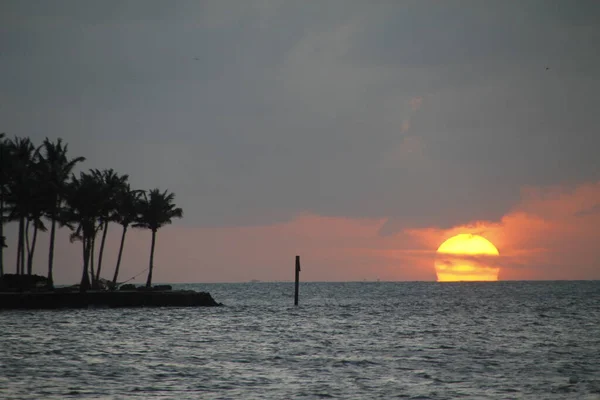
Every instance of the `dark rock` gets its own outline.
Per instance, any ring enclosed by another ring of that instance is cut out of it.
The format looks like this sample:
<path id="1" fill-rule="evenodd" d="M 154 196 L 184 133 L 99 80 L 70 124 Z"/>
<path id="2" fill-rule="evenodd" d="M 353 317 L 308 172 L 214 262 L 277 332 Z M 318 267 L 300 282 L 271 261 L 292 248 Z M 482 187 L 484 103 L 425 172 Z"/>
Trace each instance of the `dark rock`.
<path id="1" fill-rule="evenodd" d="M 168 291 L 172 290 L 172 286 L 170 285 L 157 285 L 153 287 L 153 290 L 158 291 Z"/>
<path id="2" fill-rule="evenodd" d="M 71 286 L 55 288 L 54 291 L 54 292 L 59 293 L 66 293 L 79 292 L 79 285 L 73 285 Z"/>
<path id="3" fill-rule="evenodd" d="M 136 290 L 136 286 L 133 284 L 124 284 L 119 287 L 119 290 L 124 291 L 132 290 Z"/>
<path id="4" fill-rule="evenodd" d="M 0 277 L 0 291 L 34 291 L 47 290 L 51 288 L 50 281 L 46 277 L 37 275 L 27 275 L 5 274 Z"/>
<path id="5" fill-rule="evenodd" d="M 0 293 L 0 309 L 46 309 L 69 308 L 108 307 L 114 308 L 121 307 L 186 307 L 215 306 L 219 305 L 208 292 L 182 291 L 116 291 L 112 292 L 100 291 L 89 291 L 84 293 L 78 292 L 44 292 Z"/>

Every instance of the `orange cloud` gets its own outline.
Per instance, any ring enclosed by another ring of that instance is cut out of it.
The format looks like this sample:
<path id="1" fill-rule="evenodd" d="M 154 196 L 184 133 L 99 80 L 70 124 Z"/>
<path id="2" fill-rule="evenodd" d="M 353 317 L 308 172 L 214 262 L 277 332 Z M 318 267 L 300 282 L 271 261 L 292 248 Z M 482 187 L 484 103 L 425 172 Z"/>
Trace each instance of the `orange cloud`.
<path id="1" fill-rule="evenodd" d="M 381 280 L 430 280 L 432 270 L 428 265 L 423 271 L 407 260 L 412 256 L 399 250 L 399 237 L 382 237 L 377 234 L 384 223 L 385 219 L 356 219 L 325 217 L 305 213 L 286 223 L 264 226 L 229 228 L 166 228 L 161 242 L 164 248 L 187 248 L 194 256 L 184 260 L 178 255 L 177 259 L 183 281 L 247 281 L 251 279 L 270 280 L 291 280 L 295 255 L 300 255 L 303 266 L 302 279 L 312 281 Z M 173 258 L 172 252 L 157 248 L 157 264 L 168 265 Z"/>
<path id="2" fill-rule="evenodd" d="M 155 282 L 216 282 L 260 280 L 292 280 L 295 255 L 301 255 L 303 281 L 391 280 L 435 280 L 434 263 L 438 246 L 446 239 L 459 233 L 479 234 L 494 243 L 501 256 L 479 260 L 500 267 L 500 279 L 600 279 L 600 182 L 571 187 L 524 188 L 520 202 L 498 221 L 478 221 L 450 228 L 406 229 L 393 235 L 380 235 L 386 219 L 361 219 L 303 214 L 285 223 L 261 226 L 210 228 L 169 226 L 159 230 L 155 258 Z M 146 231 L 133 229 L 128 234 L 122 266 L 121 281 L 140 274 L 133 282 L 144 282 L 150 247 L 150 234 Z M 60 283 L 75 283 L 80 279 L 81 269 L 80 243 L 70 244 L 67 230 L 61 229 L 57 238 L 55 278 Z M 114 270 L 120 237 L 120 227 L 114 226 L 109 229 L 102 276 L 110 278 Z M 47 234 L 40 235 L 34 272 L 45 274 L 47 255 Z M 7 249 L 7 271 L 11 270 L 15 258 L 12 247 Z"/>
<path id="3" fill-rule="evenodd" d="M 572 188 L 523 188 L 521 201 L 497 222 L 479 221 L 447 229 L 407 229 L 391 236 L 379 235 L 386 219 L 359 219 L 302 214 L 288 222 L 265 226 L 221 228 L 196 228 L 168 227 L 160 232 L 157 250 L 157 279 L 165 281 L 246 281 L 251 279 L 272 280 L 292 280 L 294 256 L 300 254 L 303 266 L 302 279 L 323 281 L 368 280 L 435 280 L 434 262 L 437 248 L 445 239 L 459 233 L 473 233 L 486 237 L 500 250 L 500 256 L 484 260 L 501 268 L 500 279 L 600 279 L 600 251 L 596 248 L 600 240 L 600 211 L 600 183 L 592 183 Z"/>
<path id="4" fill-rule="evenodd" d="M 527 187 L 522 190 L 522 200 L 498 222 L 479 221 L 447 229 L 438 229 L 434 228 L 411 230 L 410 234 L 418 240 L 424 247 L 434 248 L 446 239 L 459 233 L 470 233 L 482 235 L 496 245 L 500 252 L 500 256 L 496 262 L 501 266 L 500 279 L 600 279 L 600 252 L 597 248 L 597 244 L 600 240 L 600 207 L 600 183 L 590 183 L 571 188 L 557 187 L 543 188 Z"/>
<path id="5" fill-rule="evenodd" d="M 434 280 L 433 253 L 413 248 L 410 242 L 411 238 L 404 233 L 384 237 L 378 234 L 386 219 L 364 219 L 320 216 L 312 214 L 301 214 L 289 222 L 260 226 L 205 228 L 168 226 L 158 231 L 154 265 L 154 282 L 243 282 L 255 279 L 270 281 L 292 281 L 295 255 L 301 255 L 303 281 L 357 281 L 378 279 L 392 281 Z M 150 233 L 145 230 L 131 229 L 127 236 L 119 282 L 138 276 L 131 282 L 140 283 L 145 281 L 150 249 Z M 55 265 L 55 281 L 61 284 L 73 284 L 81 279 L 81 243 L 69 243 L 67 229 L 61 229 L 57 235 Z M 114 271 L 121 235 L 120 226 L 110 226 L 104 256 L 102 277 L 111 279 Z M 41 235 L 33 273 L 46 274 L 47 235 Z M 15 256 L 9 247 L 7 265 L 14 265 Z"/>

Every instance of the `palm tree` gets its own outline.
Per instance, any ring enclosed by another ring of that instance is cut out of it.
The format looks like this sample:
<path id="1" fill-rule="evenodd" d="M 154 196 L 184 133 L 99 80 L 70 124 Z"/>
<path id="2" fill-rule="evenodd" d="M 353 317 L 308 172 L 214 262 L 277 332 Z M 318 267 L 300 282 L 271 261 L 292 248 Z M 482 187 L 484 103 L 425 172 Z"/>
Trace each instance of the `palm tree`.
<path id="1" fill-rule="evenodd" d="M 140 205 L 140 217 L 138 221 L 134 226 L 136 227 L 150 229 L 152 233 L 151 249 L 149 265 L 149 270 L 146 284 L 146 288 L 150 288 L 152 282 L 153 262 L 157 231 L 163 226 L 172 223 L 172 218 L 181 218 L 183 214 L 182 208 L 177 208 L 173 202 L 175 197 L 174 193 L 169 193 L 165 190 L 162 194 L 159 189 L 151 189 L 148 194 L 144 193 Z"/>
<path id="2" fill-rule="evenodd" d="M 37 149 L 27 168 L 27 175 L 24 182 L 27 187 L 26 191 L 18 191 L 19 196 L 14 199 L 20 203 L 18 209 L 21 213 L 25 215 L 24 246 L 27 254 L 27 274 L 32 275 L 33 261 L 39 231 L 45 232 L 47 230 L 42 220 L 44 214 L 48 206 L 46 192 L 47 183 L 42 175 L 41 164 L 39 161 L 39 154 Z M 30 228 L 33 228 L 32 239 L 30 236 Z M 24 257 L 21 257 L 21 262 L 23 262 Z M 22 269 L 21 274 L 25 273 Z"/>
<path id="3" fill-rule="evenodd" d="M 56 226 L 62 203 L 63 203 L 68 182 L 69 177 L 73 169 L 77 163 L 85 161 L 85 157 L 78 157 L 71 159 L 67 158 L 68 148 L 68 144 L 63 144 L 62 139 L 59 137 L 55 143 L 46 138 L 43 143 L 40 158 L 40 162 L 44 178 L 47 185 L 47 194 L 48 206 L 46 216 L 51 222 L 49 250 L 48 259 L 48 280 L 51 287 L 53 286 L 53 269 Z"/>
<path id="4" fill-rule="evenodd" d="M 16 273 L 25 274 L 25 242 L 26 220 L 31 217 L 31 209 L 35 203 L 34 199 L 38 198 L 39 186 L 35 183 L 39 183 L 36 169 L 35 162 L 37 155 L 37 150 L 32 143 L 29 138 L 23 138 L 15 137 L 15 140 L 9 140 L 7 145 L 11 160 L 11 164 L 8 173 L 8 180 L 7 184 L 8 192 L 7 200 L 10 212 L 8 218 L 10 220 L 17 220 L 19 223 L 18 233 L 17 260 Z"/>
<path id="5" fill-rule="evenodd" d="M 138 218 L 140 207 L 140 200 L 143 192 L 139 190 L 132 190 L 129 184 L 125 183 L 116 194 L 116 221 L 123 226 L 117 262 L 112 282 L 112 288 L 116 287 L 124 246 L 126 235 L 129 225 L 137 220 Z"/>
<path id="6" fill-rule="evenodd" d="M 6 239 L 4 235 L 4 214 L 5 192 L 8 177 L 7 172 L 11 164 L 9 157 L 7 145 L 4 133 L 0 133 L 0 277 L 4 274 L 4 249 L 6 246 Z"/>
<path id="7" fill-rule="evenodd" d="M 96 286 L 100 278 L 104 249 L 108 228 L 108 224 L 116 219 L 116 195 L 121 188 L 128 181 L 129 175 L 123 175 L 119 176 L 113 169 L 108 169 L 103 171 L 93 170 L 92 173 L 100 186 L 103 193 L 103 202 L 99 211 L 99 227 L 103 232 L 98 257 L 98 262 L 95 276 L 92 280 L 92 286 Z"/>
<path id="8" fill-rule="evenodd" d="M 82 172 L 79 178 L 73 175 L 70 183 L 67 187 L 65 201 L 66 199 L 67 206 L 63 211 L 61 218 L 64 223 L 75 230 L 71 235 L 71 240 L 81 240 L 83 253 L 83 268 L 80 289 L 83 293 L 91 287 L 89 272 L 90 259 L 93 241 L 97 231 L 97 222 L 99 218 L 100 210 L 104 201 L 104 194 L 96 179 L 93 174 Z"/>
<path id="9" fill-rule="evenodd" d="M 148 192 L 133 190 L 127 182 L 129 175 L 119 175 L 112 169 L 83 172 L 76 176 L 72 172 L 77 163 L 84 161 L 84 157 L 67 158 L 68 145 L 63 143 L 62 138 L 52 143 L 47 137 L 41 146 L 36 148 L 29 138 L 6 139 L 4 134 L 0 132 L 0 276 L 4 273 L 3 248 L 7 246 L 3 228 L 6 221 L 18 221 L 17 256 L 17 274 L 27 273 L 32 274 L 34 256 L 39 232 L 46 229 L 42 219 L 46 217 L 51 222 L 50 243 L 48 263 L 48 280 L 52 286 L 56 227 L 57 222 L 72 229 L 71 240 L 82 240 L 83 267 L 80 289 L 84 291 L 95 285 L 100 278 L 108 226 L 110 222 L 118 222 L 123 228 L 118 257 L 113 279 L 113 287 L 117 282 L 127 231 L 130 226 L 145 228 L 152 230 L 152 239 L 148 275 L 146 286 L 151 287 L 152 281 L 154 253 L 156 245 L 156 232 L 163 226 L 171 223 L 173 218 L 181 218 L 184 212 L 174 204 L 175 194 L 155 189 Z M 93 270 L 93 256 L 95 239 L 99 229 L 103 231 L 99 249 L 97 271 Z"/>
<path id="10" fill-rule="evenodd" d="M 47 198 L 44 195 L 42 183 L 38 181 L 38 186 L 39 190 L 34 190 L 27 206 L 28 214 L 25 227 L 25 238 L 27 253 L 27 274 L 32 275 L 33 262 L 34 254 L 36 246 L 38 233 L 39 231 L 46 232 L 47 230 L 42 220 L 44 214 L 47 207 L 45 203 L 44 203 Z M 30 243 L 29 227 L 33 224 L 33 236 Z M 39 176 L 34 179 L 38 180 Z"/>

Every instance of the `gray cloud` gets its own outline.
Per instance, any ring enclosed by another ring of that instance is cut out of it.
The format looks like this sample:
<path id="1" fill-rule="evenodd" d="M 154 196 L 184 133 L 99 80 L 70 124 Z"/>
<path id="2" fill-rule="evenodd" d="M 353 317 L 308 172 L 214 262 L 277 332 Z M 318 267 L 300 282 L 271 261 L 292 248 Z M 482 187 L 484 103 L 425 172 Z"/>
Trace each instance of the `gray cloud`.
<path id="1" fill-rule="evenodd" d="M 11 135 L 62 137 L 71 144 L 72 153 L 88 157 L 87 167 L 113 167 L 130 175 L 135 186 L 170 188 L 186 212 L 185 224 L 210 226 L 269 223 L 284 220 L 303 210 L 325 215 L 390 218 L 383 231 L 390 233 L 408 226 L 446 226 L 475 219 L 496 219 L 512 206 L 522 185 L 586 181 L 600 178 L 597 154 L 596 115 L 600 85 L 597 43 L 600 38 L 597 3 L 529 2 L 525 5 L 507 2 L 364 2 L 334 1 L 309 3 L 290 1 L 235 2 L 98 2 L 84 1 L 26 2 L 10 1 L 0 4 L 0 129 Z M 410 102 L 413 97 L 423 97 L 421 109 L 414 114 Z M 419 152 L 407 156 L 402 145 L 418 143 Z M 410 118 L 410 128 L 402 133 L 403 122 Z"/>

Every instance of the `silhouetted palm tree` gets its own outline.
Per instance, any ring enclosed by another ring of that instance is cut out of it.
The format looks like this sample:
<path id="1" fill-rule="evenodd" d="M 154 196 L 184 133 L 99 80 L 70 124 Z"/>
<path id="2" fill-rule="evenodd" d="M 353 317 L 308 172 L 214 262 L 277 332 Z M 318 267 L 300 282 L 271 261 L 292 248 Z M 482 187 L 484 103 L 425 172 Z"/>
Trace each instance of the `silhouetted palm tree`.
<path id="1" fill-rule="evenodd" d="M 136 221 L 138 218 L 140 210 L 140 201 L 143 191 L 137 190 L 132 190 L 129 184 L 125 183 L 116 194 L 116 222 L 122 225 L 123 228 L 116 266 L 112 283 L 112 288 L 116 287 L 125 241 L 126 235 L 129 225 Z"/>
<path id="2" fill-rule="evenodd" d="M 151 287 L 152 279 L 154 254 L 156 239 L 156 232 L 163 226 L 172 223 L 172 218 L 181 218 L 183 214 L 182 208 L 177 208 L 173 202 L 175 197 L 174 193 L 169 193 L 165 190 L 162 194 L 159 189 L 151 189 L 148 194 L 144 192 L 140 206 L 140 216 L 139 221 L 133 226 L 143 228 L 150 229 L 152 233 L 151 249 L 148 275 L 146 285 L 147 289 Z"/>
<path id="3" fill-rule="evenodd" d="M 33 267 L 33 260 L 37 242 L 38 232 L 40 231 L 44 232 L 47 230 L 42 219 L 48 207 L 47 197 L 46 193 L 47 183 L 42 174 L 41 165 L 37 148 L 28 167 L 28 173 L 26 179 L 26 184 L 29 190 L 27 192 L 29 195 L 18 201 L 22 203 L 20 208 L 26 213 L 24 238 L 27 257 L 27 274 L 31 276 Z M 32 238 L 30 234 L 31 227 L 33 229 Z"/>
<path id="4" fill-rule="evenodd" d="M 62 216 L 63 221 L 75 230 L 71 235 L 71 240 L 81 240 L 83 253 L 83 266 L 82 277 L 80 285 L 80 291 L 87 291 L 91 286 L 89 271 L 90 261 L 92 250 L 93 241 L 97 231 L 97 222 L 99 218 L 100 210 L 104 201 L 102 187 L 98 185 L 97 179 L 91 174 L 82 172 L 79 178 L 73 175 L 70 183 L 67 187 L 66 196 L 65 198 L 67 205 Z"/>
<path id="5" fill-rule="evenodd" d="M 102 188 L 104 201 L 100 210 L 99 226 L 103 232 L 99 251 L 97 268 L 95 277 L 92 283 L 93 286 L 97 285 L 100 278 L 104 249 L 108 228 L 108 223 L 117 221 L 117 202 L 116 195 L 126 183 L 129 177 L 128 175 L 119 175 L 112 169 L 103 170 L 103 171 L 96 170 L 92 171 Z"/>
<path id="6" fill-rule="evenodd" d="M 64 144 L 60 138 L 54 143 L 47 138 L 43 142 L 40 158 L 40 164 L 43 176 L 46 183 L 46 192 L 48 208 L 46 215 L 51 222 L 48 262 L 48 279 L 51 286 L 53 285 L 53 276 L 54 254 L 56 226 L 70 176 L 76 164 L 85 161 L 85 157 L 68 158 L 68 144 Z"/>
<path id="7" fill-rule="evenodd" d="M 44 195 L 43 183 L 39 179 L 39 174 L 35 174 L 35 179 L 37 183 L 36 189 L 33 190 L 31 199 L 27 206 L 28 213 L 25 226 L 25 241 L 27 253 L 27 274 L 32 275 L 33 261 L 38 235 L 38 231 L 46 232 L 47 230 L 42 220 L 42 218 L 47 208 L 47 204 L 44 202 L 48 199 Z M 33 236 L 31 241 L 29 231 L 31 226 L 33 226 Z M 34 171 L 39 173 L 39 170 Z"/>
<path id="8" fill-rule="evenodd" d="M 31 210 L 35 203 L 39 198 L 39 175 L 35 165 L 37 151 L 29 138 L 23 138 L 15 137 L 15 140 L 8 140 L 7 147 L 10 154 L 10 165 L 8 171 L 7 200 L 9 211 L 8 220 L 17 220 L 19 224 L 18 233 L 17 260 L 16 273 L 25 274 L 25 244 L 26 220 L 31 217 Z"/>
<path id="9" fill-rule="evenodd" d="M 9 156 L 4 133 L 0 133 L 0 276 L 4 275 L 4 253 L 3 249 L 6 247 L 6 239 L 4 235 L 4 212 L 6 188 L 8 177 L 8 171 L 10 164 Z"/>
<path id="10" fill-rule="evenodd" d="M 118 257 L 113 279 L 114 287 L 117 282 L 127 230 L 132 225 L 152 230 L 152 240 L 148 276 L 146 286 L 151 288 L 153 269 L 153 263 L 157 231 L 173 219 L 182 217 L 183 212 L 173 204 L 174 194 L 167 191 L 161 192 L 157 189 L 148 192 L 132 190 L 127 182 L 129 176 L 117 174 L 113 169 L 83 172 L 76 176 L 72 172 L 77 163 L 84 161 L 84 157 L 68 158 L 68 146 L 60 139 L 52 143 L 47 137 L 41 146 L 36 148 L 29 138 L 7 139 L 4 134 L 0 134 L 0 276 L 5 272 L 2 249 L 7 246 L 4 234 L 4 223 L 8 221 L 18 221 L 18 229 L 16 266 L 17 274 L 24 274 L 26 264 L 28 274 L 32 273 L 34 255 L 39 231 L 45 229 L 43 218 L 49 219 L 51 224 L 48 265 L 48 281 L 53 285 L 54 253 L 57 222 L 72 229 L 71 241 L 82 240 L 83 268 L 80 288 L 83 292 L 96 284 L 100 277 L 107 231 L 110 222 L 118 222 L 123 228 Z M 101 228 L 103 232 L 99 251 L 97 272 L 93 269 L 95 237 Z"/>

